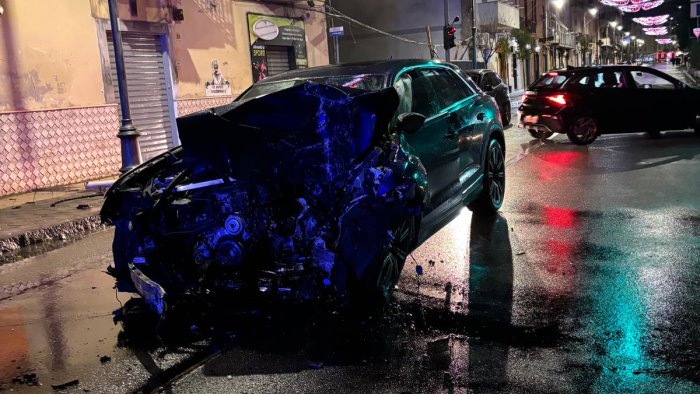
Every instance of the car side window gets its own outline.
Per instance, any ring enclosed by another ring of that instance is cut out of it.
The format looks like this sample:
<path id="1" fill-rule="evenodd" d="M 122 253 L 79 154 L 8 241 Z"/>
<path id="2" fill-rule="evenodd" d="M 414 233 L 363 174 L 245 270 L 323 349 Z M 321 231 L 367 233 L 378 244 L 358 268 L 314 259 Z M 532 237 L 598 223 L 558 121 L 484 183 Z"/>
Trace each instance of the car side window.
<path id="1" fill-rule="evenodd" d="M 439 111 L 461 100 L 465 99 L 468 95 L 463 88 L 458 85 L 458 81 L 448 70 L 442 69 L 424 69 L 420 71 L 427 77 L 433 87 L 434 93 L 439 101 Z"/>
<path id="2" fill-rule="evenodd" d="M 409 72 L 412 82 L 412 87 L 411 110 L 421 114 L 428 118 L 438 113 L 440 109 L 440 104 L 438 101 L 437 95 L 429 78 L 430 77 L 421 70 Z"/>
<path id="3" fill-rule="evenodd" d="M 626 81 L 623 73 L 618 71 L 604 71 L 592 75 L 593 88 L 626 88 L 628 85 Z"/>
<path id="4" fill-rule="evenodd" d="M 675 89 L 675 84 L 671 81 L 654 74 L 642 71 L 631 71 L 632 78 L 637 88 L 650 89 Z"/>

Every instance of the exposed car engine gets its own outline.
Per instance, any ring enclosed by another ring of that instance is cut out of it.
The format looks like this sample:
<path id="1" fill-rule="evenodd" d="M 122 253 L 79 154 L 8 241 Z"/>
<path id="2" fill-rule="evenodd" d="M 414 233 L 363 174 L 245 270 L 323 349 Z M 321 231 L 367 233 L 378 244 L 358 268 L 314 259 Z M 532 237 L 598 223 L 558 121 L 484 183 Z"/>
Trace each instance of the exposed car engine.
<path id="1" fill-rule="evenodd" d="M 347 294 L 356 282 L 376 273 L 381 255 L 398 246 L 406 250 L 414 239 L 410 225 L 400 236 L 395 232 L 420 219 L 421 209 L 426 203 L 425 171 L 417 158 L 403 150 L 388 126 L 398 101 L 393 89 L 370 93 L 308 83 L 256 99 L 219 108 L 177 119 L 183 146 L 156 158 L 122 177 L 109 192 L 102 212 L 103 220 L 116 224 L 113 273 L 121 290 L 139 292 L 157 313 L 162 313 L 181 298 L 191 296 L 213 298 L 235 294 L 272 295 L 297 301 L 316 298 L 324 294 Z"/>

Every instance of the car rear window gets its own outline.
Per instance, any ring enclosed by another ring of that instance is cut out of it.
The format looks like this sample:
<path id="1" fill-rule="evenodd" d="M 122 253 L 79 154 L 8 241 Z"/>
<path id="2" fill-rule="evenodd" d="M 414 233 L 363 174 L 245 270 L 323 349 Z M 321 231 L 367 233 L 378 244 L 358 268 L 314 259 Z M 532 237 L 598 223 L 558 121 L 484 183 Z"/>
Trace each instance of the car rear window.
<path id="1" fill-rule="evenodd" d="M 569 76 L 565 74 L 551 73 L 547 73 L 542 76 L 534 83 L 532 87 L 553 88 L 558 88 L 567 80 Z"/>

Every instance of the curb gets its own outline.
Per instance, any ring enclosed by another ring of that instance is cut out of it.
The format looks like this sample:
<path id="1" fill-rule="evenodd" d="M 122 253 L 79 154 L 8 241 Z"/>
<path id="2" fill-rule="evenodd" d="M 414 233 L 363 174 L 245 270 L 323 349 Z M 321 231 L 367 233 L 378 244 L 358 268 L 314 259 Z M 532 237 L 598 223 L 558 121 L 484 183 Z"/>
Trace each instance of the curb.
<path id="1" fill-rule="evenodd" d="M 66 241 L 72 241 L 80 239 L 97 232 L 107 229 L 109 226 L 102 224 L 99 214 L 80 218 L 45 228 L 26 232 L 0 240 L 0 264 L 4 264 L 35 255 L 44 253 L 62 247 Z M 36 247 L 29 251 L 22 249 L 28 247 Z"/>

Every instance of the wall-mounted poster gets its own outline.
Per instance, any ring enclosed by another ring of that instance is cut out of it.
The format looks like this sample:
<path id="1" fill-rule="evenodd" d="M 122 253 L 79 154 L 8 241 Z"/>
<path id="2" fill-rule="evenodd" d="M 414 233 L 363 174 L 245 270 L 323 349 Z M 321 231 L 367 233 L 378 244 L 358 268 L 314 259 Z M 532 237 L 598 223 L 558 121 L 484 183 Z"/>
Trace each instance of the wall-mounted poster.
<path id="1" fill-rule="evenodd" d="M 219 70 L 218 62 L 215 58 L 211 63 L 212 71 L 212 78 L 205 83 L 205 95 L 208 97 L 223 96 L 227 96 L 231 95 L 231 86 L 229 81 L 225 79 L 223 75 Z"/>
<path id="2" fill-rule="evenodd" d="M 290 18 L 249 13 L 247 14 L 251 49 L 251 63 L 254 83 L 270 75 L 270 66 L 268 58 L 268 47 L 278 48 L 285 47 L 290 50 L 289 69 L 304 68 L 308 67 L 304 21 L 300 18 Z"/>

